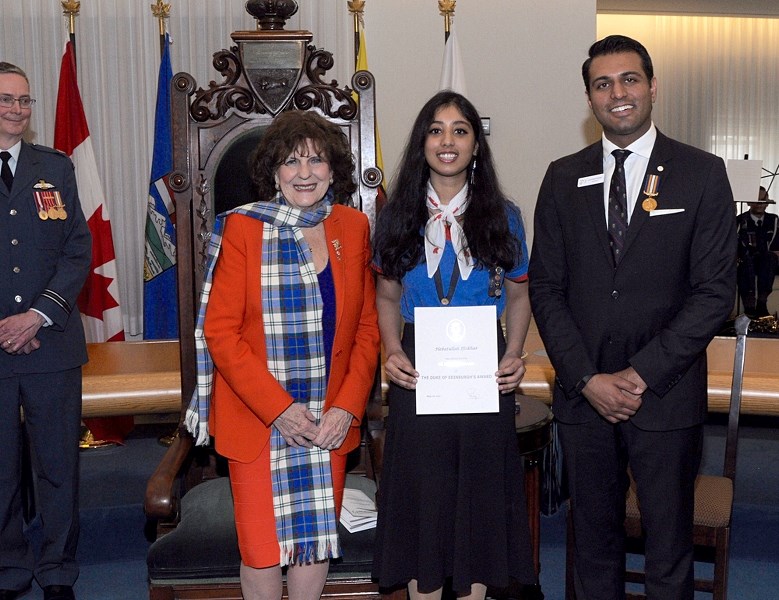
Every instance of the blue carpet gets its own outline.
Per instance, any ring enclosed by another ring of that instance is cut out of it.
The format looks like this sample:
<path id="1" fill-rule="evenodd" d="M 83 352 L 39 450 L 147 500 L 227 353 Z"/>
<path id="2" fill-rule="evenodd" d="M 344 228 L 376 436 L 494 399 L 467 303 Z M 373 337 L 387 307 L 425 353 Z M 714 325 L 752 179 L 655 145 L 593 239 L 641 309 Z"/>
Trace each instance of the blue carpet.
<path id="1" fill-rule="evenodd" d="M 148 598 L 145 557 L 148 544 L 144 536 L 145 521 L 142 506 L 146 482 L 166 449 L 157 442 L 158 435 L 170 433 L 171 426 L 139 426 L 128 438 L 125 446 L 85 452 L 81 454 L 81 532 L 78 555 L 82 571 L 74 589 L 79 600 L 141 600 Z M 779 450 L 779 419 L 745 418 L 741 431 L 729 577 L 729 599 L 734 600 L 766 600 L 779 597 Z M 549 517 L 541 517 L 541 584 L 547 600 L 563 600 L 565 568 L 565 509 Z M 724 427 L 722 417 L 716 416 L 707 424 L 702 472 L 717 472 L 723 463 Z M 42 591 L 35 586 L 23 600 L 42 600 Z M 710 594 L 696 594 L 695 600 L 710 600 Z"/>
<path id="2" fill-rule="evenodd" d="M 779 596 L 779 505 L 775 500 L 775 506 L 742 504 L 734 506 L 728 592 L 730 600 L 770 600 Z M 565 558 L 566 512 L 564 508 L 551 517 L 541 517 L 541 583 L 546 600 L 563 600 L 565 596 Z M 695 565 L 697 572 L 711 575 L 710 565 Z M 696 593 L 695 600 L 711 600 L 711 594 Z M 779 500 L 779 487 L 774 479 L 773 486 L 774 496 Z M 772 448 L 775 457 L 779 451 L 779 441 Z"/>

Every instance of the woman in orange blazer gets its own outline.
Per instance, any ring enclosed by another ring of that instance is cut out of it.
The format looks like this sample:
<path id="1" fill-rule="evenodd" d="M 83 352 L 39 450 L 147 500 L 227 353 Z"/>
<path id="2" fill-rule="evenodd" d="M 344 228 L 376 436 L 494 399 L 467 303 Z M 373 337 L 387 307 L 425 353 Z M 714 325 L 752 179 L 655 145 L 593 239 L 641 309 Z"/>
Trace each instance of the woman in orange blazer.
<path id="1" fill-rule="evenodd" d="M 343 131 L 313 112 L 282 113 L 268 129 L 252 159 L 252 177 L 261 198 L 273 198 L 226 212 L 218 257 L 214 263 L 203 328 L 214 371 L 209 427 L 218 452 L 228 458 L 241 557 L 241 582 L 244 598 L 281 598 L 281 568 L 288 565 L 287 581 L 290 598 L 319 598 L 327 575 L 329 559 L 341 556 L 336 527 L 343 493 L 346 454 L 358 445 L 360 423 L 372 385 L 380 349 L 367 216 L 333 201 L 347 198 L 355 190 L 353 158 Z"/>

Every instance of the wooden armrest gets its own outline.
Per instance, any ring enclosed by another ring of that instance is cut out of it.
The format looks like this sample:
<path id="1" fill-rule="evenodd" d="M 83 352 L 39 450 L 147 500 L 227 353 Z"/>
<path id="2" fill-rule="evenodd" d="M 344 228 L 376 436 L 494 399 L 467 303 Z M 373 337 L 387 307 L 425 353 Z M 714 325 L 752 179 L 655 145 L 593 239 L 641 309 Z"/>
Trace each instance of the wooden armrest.
<path id="1" fill-rule="evenodd" d="M 144 510 L 147 517 L 164 520 L 171 520 L 176 517 L 179 508 L 177 496 L 174 489 L 177 478 L 190 455 L 193 447 L 193 439 L 182 424 L 180 424 L 175 438 L 147 483 L 144 505 Z"/>

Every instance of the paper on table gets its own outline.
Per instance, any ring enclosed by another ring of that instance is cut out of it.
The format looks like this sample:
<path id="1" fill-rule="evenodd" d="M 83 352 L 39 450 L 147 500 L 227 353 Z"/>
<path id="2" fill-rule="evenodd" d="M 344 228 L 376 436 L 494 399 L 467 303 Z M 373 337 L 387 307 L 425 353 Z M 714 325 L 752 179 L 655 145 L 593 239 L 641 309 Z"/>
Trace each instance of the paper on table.
<path id="1" fill-rule="evenodd" d="M 340 519 L 341 524 L 346 528 L 348 532 L 353 533 L 376 527 L 377 511 L 375 504 L 365 493 L 357 489 L 345 488 L 344 493 Z"/>
<path id="2" fill-rule="evenodd" d="M 499 412 L 499 392 L 495 374 L 498 365 L 497 348 L 497 315 L 495 306 L 469 306 L 465 307 L 433 307 L 415 308 L 415 367 L 419 374 L 416 389 L 416 414 L 450 414 Z"/>

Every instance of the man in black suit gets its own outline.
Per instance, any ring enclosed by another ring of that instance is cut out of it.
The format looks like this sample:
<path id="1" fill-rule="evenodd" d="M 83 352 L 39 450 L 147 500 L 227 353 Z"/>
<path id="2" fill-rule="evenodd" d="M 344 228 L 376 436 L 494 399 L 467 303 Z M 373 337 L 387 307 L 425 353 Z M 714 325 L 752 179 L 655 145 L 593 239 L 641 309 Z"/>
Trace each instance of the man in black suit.
<path id="1" fill-rule="evenodd" d="M 767 304 L 768 297 L 772 292 L 779 262 L 779 217 L 775 214 L 766 212 L 767 205 L 776 203 L 769 198 L 766 188 L 761 186 L 757 202 L 747 203 L 750 209 L 737 217 L 738 243 L 738 290 L 744 304 L 744 310 L 748 315 L 760 317 L 769 315 Z"/>
<path id="2" fill-rule="evenodd" d="M 635 479 L 646 532 L 646 589 L 650 600 L 693 599 L 693 488 L 701 457 L 702 423 L 707 411 L 706 347 L 729 315 L 735 296 L 736 235 L 733 198 L 722 159 L 667 138 L 656 129 L 650 117 L 657 88 L 650 56 L 640 42 L 621 36 L 610 36 L 593 44 L 582 68 L 588 103 L 604 131 L 601 141 L 551 164 L 539 192 L 529 273 L 532 308 L 542 338 L 556 374 L 553 409 L 557 419 L 571 495 L 575 543 L 576 599 L 624 599 L 624 520 L 628 465 Z"/>
<path id="3" fill-rule="evenodd" d="M 25 72 L 10 63 L 0 62 L 0 240 L 0 428 L 0 600 L 12 600 L 28 590 L 33 577 L 44 590 L 44 600 L 71 600 L 78 569 L 75 557 L 78 534 L 78 448 L 81 407 L 81 367 L 87 359 L 84 333 L 76 300 L 90 268 L 91 238 L 78 198 L 73 164 L 64 154 L 52 149 L 27 143 L 21 140 L 30 120 L 33 102 Z M 22 440 L 20 406 L 30 441 L 37 502 L 43 541 L 37 560 L 24 534 L 20 472 Z"/>

